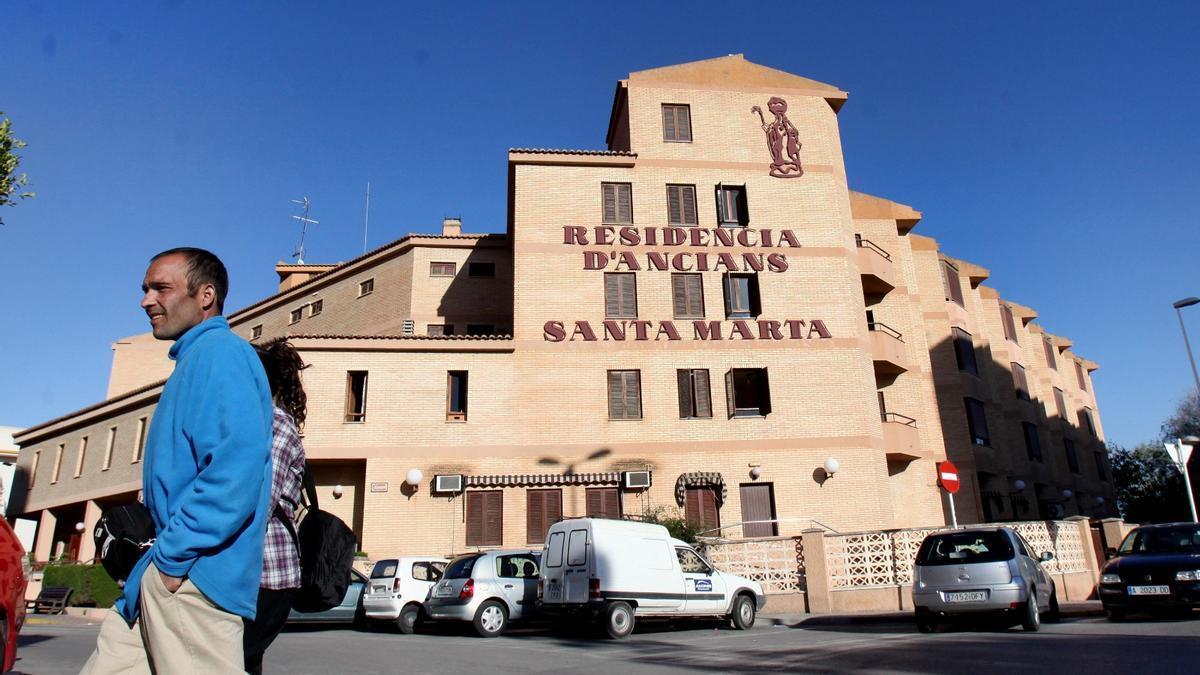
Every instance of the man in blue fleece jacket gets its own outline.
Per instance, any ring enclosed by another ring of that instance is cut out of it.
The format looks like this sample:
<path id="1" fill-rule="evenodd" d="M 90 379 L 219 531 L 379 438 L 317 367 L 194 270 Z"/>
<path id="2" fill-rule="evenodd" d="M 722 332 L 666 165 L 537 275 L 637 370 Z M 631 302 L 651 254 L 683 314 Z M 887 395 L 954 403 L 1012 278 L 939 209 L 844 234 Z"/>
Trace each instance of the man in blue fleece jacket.
<path id="1" fill-rule="evenodd" d="M 169 353 L 176 365 L 161 394 L 148 432 L 143 471 L 143 495 L 156 527 L 157 540 L 133 569 L 114 608 L 102 625 L 96 649 L 82 671 L 91 675 L 103 673 L 243 673 L 243 618 L 254 618 L 266 523 L 270 515 L 272 403 L 268 384 L 259 359 L 246 341 L 232 333 L 222 313 L 228 282 L 226 270 L 215 254 L 199 249 L 179 248 L 155 255 L 144 278 L 142 308 L 147 312 L 155 338 L 176 341 Z"/>

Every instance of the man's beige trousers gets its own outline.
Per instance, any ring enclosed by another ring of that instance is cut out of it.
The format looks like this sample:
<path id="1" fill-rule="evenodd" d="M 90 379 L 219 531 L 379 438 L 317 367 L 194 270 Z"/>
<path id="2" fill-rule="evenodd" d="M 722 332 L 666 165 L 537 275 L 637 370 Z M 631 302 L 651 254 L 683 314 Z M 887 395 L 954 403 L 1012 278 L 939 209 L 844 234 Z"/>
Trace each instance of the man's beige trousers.
<path id="1" fill-rule="evenodd" d="M 241 618 L 216 606 L 189 580 L 185 579 L 181 587 L 173 594 L 166 589 L 156 567 L 151 563 L 141 579 L 140 619 L 131 628 L 115 609 L 109 611 L 101 626 L 96 649 L 82 669 L 81 675 L 127 675 L 153 673 L 173 674 L 200 673 L 244 673 L 243 622 Z"/>

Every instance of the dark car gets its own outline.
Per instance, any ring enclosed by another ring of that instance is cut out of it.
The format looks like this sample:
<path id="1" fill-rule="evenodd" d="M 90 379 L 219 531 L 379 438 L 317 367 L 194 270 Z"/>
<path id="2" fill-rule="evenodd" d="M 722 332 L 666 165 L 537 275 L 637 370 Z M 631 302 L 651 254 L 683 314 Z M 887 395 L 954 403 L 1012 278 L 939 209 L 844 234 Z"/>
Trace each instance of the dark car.
<path id="1" fill-rule="evenodd" d="M 1162 610 L 1189 612 L 1200 605 L 1200 523 L 1174 523 L 1159 525 L 1147 525 L 1136 528 L 1127 535 L 1113 557 L 1103 566 L 1099 589 L 1100 598 L 1110 620 L 1119 621 L 1132 612 Z"/>
<path id="2" fill-rule="evenodd" d="M 362 624 L 365 620 L 362 603 L 364 591 L 368 582 L 367 578 L 355 569 L 350 569 L 350 582 L 342 601 L 339 605 L 321 612 L 307 613 L 299 612 L 294 609 L 290 611 L 287 621 L 288 624 L 305 623 L 327 623 L 342 622 Z"/>

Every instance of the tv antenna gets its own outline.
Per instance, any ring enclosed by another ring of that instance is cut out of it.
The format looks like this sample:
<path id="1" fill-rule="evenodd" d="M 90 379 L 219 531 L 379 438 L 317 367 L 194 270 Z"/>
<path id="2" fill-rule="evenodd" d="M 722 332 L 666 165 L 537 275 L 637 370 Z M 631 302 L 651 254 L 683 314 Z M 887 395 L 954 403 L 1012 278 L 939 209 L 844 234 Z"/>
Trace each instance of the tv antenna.
<path id="1" fill-rule="evenodd" d="M 296 258 L 296 264 L 304 264 L 305 240 L 307 229 L 310 224 L 319 224 L 319 221 L 308 218 L 309 209 L 311 201 L 306 195 L 300 200 L 291 200 L 293 203 L 301 206 L 303 210 L 303 215 L 292 215 L 291 218 L 302 222 L 302 229 L 299 244 L 292 257 Z"/>

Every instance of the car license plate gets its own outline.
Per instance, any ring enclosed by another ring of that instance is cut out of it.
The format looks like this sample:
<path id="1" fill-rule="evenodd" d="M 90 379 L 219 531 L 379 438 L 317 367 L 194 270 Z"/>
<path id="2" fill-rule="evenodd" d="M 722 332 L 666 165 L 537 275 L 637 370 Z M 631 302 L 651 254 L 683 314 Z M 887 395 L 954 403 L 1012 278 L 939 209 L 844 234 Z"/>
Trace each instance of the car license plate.
<path id="1" fill-rule="evenodd" d="M 371 589 L 371 594 L 379 594 L 386 593 L 387 589 L 387 585 L 374 585 Z"/>
<path id="2" fill-rule="evenodd" d="M 1127 590 L 1129 595 L 1170 595 L 1170 587 L 1166 585 L 1146 585 L 1144 586 L 1128 586 Z"/>
<path id="3" fill-rule="evenodd" d="M 448 585 L 438 587 L 436 594 L 437 597 L 449 597 L 455 595 L 453 587 Z"/>
<path id="4" fill-rule="evenodd" d="M 552 584 L 547 587 L 547 600 L 560 601 L 562 596 L 562 587 L 558 584 Z"/>
<path id="5" fill-rule="evenodd" d="M 954 603 L 961 602 L 981 602 L 986 601 L 987 597 L 986 591 L 974 591 L 970 592 L 950 592 L 946 593 L 946 601 Z"/>

